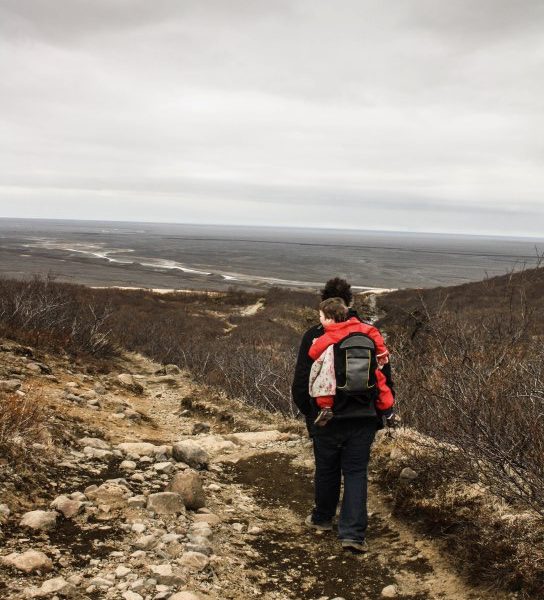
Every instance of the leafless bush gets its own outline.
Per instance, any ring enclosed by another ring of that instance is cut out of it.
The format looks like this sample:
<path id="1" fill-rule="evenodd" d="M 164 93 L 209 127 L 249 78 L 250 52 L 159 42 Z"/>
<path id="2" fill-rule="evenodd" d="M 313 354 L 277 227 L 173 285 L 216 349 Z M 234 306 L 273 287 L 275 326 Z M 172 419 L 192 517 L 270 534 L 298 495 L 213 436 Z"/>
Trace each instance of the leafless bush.
<path id="1" fill-rule="evenodd" d="M 452 312 L 445 301 L 432 310 L 422 301 L 417 326 L 411 331 L 397 331 L 393 339 L 399 383 L 399 405 L 405 422 L 440 443 L 445 443 L 464 459 L 465 471 L 456 473 L 458 477 L 477 478 L 497 495 L 510 502 L 520 502 L 544 515 L 544 344 L 542 338 L 531 336 L 532 315 L 524 298 L 519 297 L 514 312 L 512 303 L 506 303 L 509 309 L 498 313 L 493 311 L 474 319 L 470 311 Z"/>
<path id="2" fill-rule="evenodd" d="M 49 278 L 35 278 L 30 281 L 0 280 L 0 332 L 4 335 L 11 336 L 39 346 L 55 346 L 78 352 L 84 352 L 96 356 L 108 356 L 114 351 L 108 321 L 112 311 L 107 303 L 101 302 L 89 292 L 78 286 L 58 285 Z"/>
<path id="3" fill-rule="evenodd" d="M 17 395 L 8 395 L 0 394 L 0 456 L 7 458 L 12 461 L 18 461 L 25 459 L 33 444 L 39 442 L 43 442 L 46 431 L 46 412 L 38 399 L 28 397 L 22 398 Z"/>

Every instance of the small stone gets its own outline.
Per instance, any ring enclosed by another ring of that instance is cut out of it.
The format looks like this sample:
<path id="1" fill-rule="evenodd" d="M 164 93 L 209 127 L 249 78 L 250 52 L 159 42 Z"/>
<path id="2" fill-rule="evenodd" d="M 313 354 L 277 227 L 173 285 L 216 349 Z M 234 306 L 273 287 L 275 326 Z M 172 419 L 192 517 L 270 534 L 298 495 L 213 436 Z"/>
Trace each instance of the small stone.
<path id="1" fill-rule="evenodd" d="M 217 524 L 221 522 L 221 519 L 216 515 L 212 513 L 206 514 L 195 514 L 193 518 L 195 523 L 206 523 L 212 526 Z"/>
<path id="2" fill-rule="evenodd" d="M 12 393 L 18 390 L 21 386 L 21 381 L 14 379 L 10 379 L 8 380 L 0 380 L 0 390 L 5 392 Z"/>
<path id="3" fill-rule="evenodd" d="M 62 514 L 65 518 L 70 519 L 77 515 L 83 506 L 82 502 L 68 498 L 67 496 L 61 495 L 54 500 L 51 504 L 51 508 L 55 509 Z"/>
<path id="4" fill-rule="evenodd" d="M 143 508 L 146 506 L 147 502 L 147 497 L 143 495 L 140 495 L 129 498 L 127 501 L 127 505 L 130 507 L 137 508 Z"/>
<path id="5" fill-rule="evenodd" d="M 53 566 L 52 561 L 43 552 L 34 550 L 28 550 L 21 554 L 13 553 L 4 557 L 0 558 L 0 562 L 5 565 L 13 567 L 16 569 L 25 573 L 31 573 L 37 571 L 46 572 L 52 570 Z"/>
<path id="6" fill-rule="evenodd" d="M 125 460 L 120 463 L 119 468 L 122 470 L 128 471 L 132 471 L 136 470 L 137 465 L 136 462 L 129 460 Z"/>
<path id="7" fill-rule="evenodd" d="M 398 595 L 397 587 L 394 585 L 387 585 L 389 586 L 384 587 L 381 592 L 381 597 L 384 598 L 396 598 Z"/>
<path id="8" fill-rule="evenodd" d="M 106 442 L 99 438 L 85 437 L 78 440 L 78 444 L 83 447 L 89 447 L 107 451 L 111 450 L 111 446 Z"/>
<path id="9" fill-rule="evenodd" d="M 203 433 L 209 433 L 210 429 L 210 425 L 206 423 L 200 422 L 198 422 L 193 425 L 192 429 L 192 433 L 193 435 L 197 435 Z"/>
<path id="10" fill-rule="evenodd" d="M 57 577 L 52 579 L 44 581 L 39 591 L 39 597 L 46 597 L 55 594 L 62 597 L 72 597 L 76 591 L 74 586 L 62 577 Z"/>
<path id="11" fill-rule="evenodd" d="M 37 510 L 35 511 L 31 511 L 24 514 L 20 522 L 20 526 L 36 530 L 52 530 L 56 525 L 58 513 L 54 511 L 49 511 Z"/>
<path id="12" fill-rule="evenodd" d="M 143 533 L 147 528 L 145 524 L 141 523 L 134 523 L 131 528 L 132 531 L 136 533 Z"/>
<path id="13" fill-rule="evenodd" d="M 159 514 L 174 514 L 185 513 L 185 506 L 183 502 L 183 499 L 179 494 L 171 492 L 162 492 L 158 493 L 152 494 L 148 497 L 147 509 Z"/>
<path id="14" fill-rule="evenodd" d="M 256 535 L 262 533 L 263 529 L 257 526 L 253 526 L 248 529 L 248 533 L 251 534 Z"/>
<path id="15" fill-rule="evenodd" d="M 161 584 L 168 585 L 179 585 L 185 581 L 184 577 L 179 574 L 174 573 L 171 565 L 167 563 L 163 564 L 157 565 L 150 565 L 148 568 L 153 577 Z"/>
<path id="16" fill-rule="evenodd" d="M 203 598 L 198 594 L 193 592 L 187 591 L 184 591 L 176 593 L 174 595 L 170 596 L 169 600 L 200 600 Z"/>
<path id="17" fill-rule="evenodd" d="M 119 565 L 116 569 L 115 572 L 115 576 L 119 579 L 124 578 L 132 572 L 131 569 L 123 565 Z"/>
<path id="18" fill-rule="evenodd" d="M 113 508 L 125 507 L 127 499 L 133 494 L 126 486 L 115 481 L 106 481 L 95 490 L 91 491 L 85 491 L 87 497 L 92 500 L 97 504 L 104 504 Z"/>
<path id="19" fill-rule="evenodd" d="M 209 558 L 205 555 L 198 552 L 189 551 L 183 553 L 179 559 L 179 563 L 190 571 L 197 572 L 201 571 L 208 566 L 209 562 Z"/>
<path id="20" fill-rule="evenodd" d="M 174 465 L 170 462 L 159 462 L 161 463 L 156 463 L 153 468 L 158 472 L 163 473 L 169 474 L 170 473 L 174 470 Z"/>
<path id="21" fill-rule="evenodd" d="M 406 468 L 403 468 L 399 476 L 401 480 L 406 481 L 411 481 L 415 480 L 418 476 L 418 473 L 409 467 L 404 467 Z"/>
<path id="22" fill-rule="evenodd" d="M 139 594 L 133 591 L 128 590 L 123 593 L 122 594 L 122 598 L 125 600 L 144 600 L 142 596 Z"/>
<path id="23" fill-rule="evenodd" d="M 117 376 L 117 382 L 123 387 L 134 393 L 139 395 L 143 393 L 144 389 L 142 385 L 134 379 L 133 375 L 126 373 Z"/>
<path id="24" fill-rule="evenodd" d="M 236 522 L 232 524 L 232 529 L 235 531 L 240 533 L 241 532 L 245 529 L 245 526 L 241 523 Z"/>
<path id="25" fill-rule="evenodd" d="M 173 456 L 176 461 L 185 463 L 194 468 L 200 467 L 205 468 L 209 465 L 209 456 L 205 449 L 204 449 L 192 441 L 187 440 L 174 443 L 173 446 Z"/>

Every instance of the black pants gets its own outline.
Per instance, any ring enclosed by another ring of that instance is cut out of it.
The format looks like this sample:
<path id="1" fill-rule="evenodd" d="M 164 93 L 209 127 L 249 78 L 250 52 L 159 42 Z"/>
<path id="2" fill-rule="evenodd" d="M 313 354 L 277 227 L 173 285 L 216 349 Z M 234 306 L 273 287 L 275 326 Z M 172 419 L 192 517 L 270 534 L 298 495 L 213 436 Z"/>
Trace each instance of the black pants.
<path id="1" fill-rule="evenodd" d="M 338 523 L 338 537 L 343 540 L 364 541 L 368 522 L 367 503 L 368 466 L 371 446 L 374 440 L 377 427 L 375 419 L 358 419 L 352 421 L 332 422 L 325 426 L 322 433 L 313 437 L 315 464 L 315 506 L 312 515 L 313 523 L 330 522 L 335 515 L 340 496 L 342 474 L 344 479 L 344 491 Z"/>

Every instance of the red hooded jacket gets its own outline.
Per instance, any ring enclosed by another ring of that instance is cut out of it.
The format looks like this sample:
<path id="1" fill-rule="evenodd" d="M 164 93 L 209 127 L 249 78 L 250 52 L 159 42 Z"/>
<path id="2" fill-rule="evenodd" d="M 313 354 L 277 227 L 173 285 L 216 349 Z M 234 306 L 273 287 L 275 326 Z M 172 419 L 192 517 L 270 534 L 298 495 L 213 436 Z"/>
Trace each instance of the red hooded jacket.
<path id="1" fill-rule="evenodd" d="M 360 322 L 356 317 L 352 317 L 346 321 L 337 323 L 333 323 L 325 326 L 325 333 L 314 341 L 307 354 L 315 361 L 327 348 L 327 347 L 340 341 L 352 333 L 361 333 L 369 337 L 374 342 L 376 350 L 376 356 L 383 359 L 388 357 L 389 353 L 382 336 L 378 329 L 371 325 Z M 391 390 L 387 384 L 386 379 L 380 369 L 376 369 L 375 373 L 377 382 L 378 394 L 378 398 L 376 401 L 376 408 L 380 411 L 386 411 L 393 407 L 394 403 L 394 397 Z"/>

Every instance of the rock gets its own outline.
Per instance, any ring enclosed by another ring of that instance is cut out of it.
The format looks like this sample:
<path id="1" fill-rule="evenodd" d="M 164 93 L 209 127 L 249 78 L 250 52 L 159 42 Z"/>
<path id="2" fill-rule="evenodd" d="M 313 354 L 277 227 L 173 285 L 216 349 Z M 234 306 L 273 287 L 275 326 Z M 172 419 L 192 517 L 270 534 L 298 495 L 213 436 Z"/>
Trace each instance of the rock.
<path id="1" fill-rule="evenodd" d="M 62 577 L 58 577 L 44 581 L 40 588 L 33 588 L 28 595 L 32 598 L 38 598 L 52 596 L 54 595 L 62 597 L 67 597 L 69 598 L 74 596 L 76 592 L 76 588 Z"/>
<path id="2" fill-rule="evenodd" d="M 169 599 L 170 600 L 202 600 L 202 597 L 198 594 L 193 592 L 187 591 L 184 591 L 173 594 Z"/>
<path id="3" fill-rule="evenodd" d="M 144 598 L 139 594 L 133 591 L 127 591 L 122 593 L 122 598 L 125 600 L 144 600 Z"/>
<path id="4" fill-rule="evenodd" d="M 283 433 L 277 430 L 267 430 L 269 431 L 246 432 L 242 432 L 225 435 L 226 439 L 232 440 L 240 444 L 255 445 L 272 442 L 288 440 L 290 436 L 286 433 Z"/>
<path id="5" fill-rule="evenodd" d="M 409 467 L 404 467 L 406 468 L 403 468 L 399 476 L 399 478 L 403 481 L 411 481 L 415 480 L 418 476 L 418 473 Z"/>
<path id="6" fill-rule="evenodd" d="M 131 569 L 123 565 L 119 565 L 115 570 L 115 574 L 116 578 L 121 579 L 119 578 L 124 578 L 132 572 Z"/>
<path id="7" fill-rule="evenodd" d="M 168 375 L 181 375 L 182 371 L 181 371 L 180 367 L 174 364 L 168 364 L 164 366 L 164 373 Z"/>
<path id="8" fill-rule="evenodd" d="M 185 507 L 182 496 L 180 494 L 171 492 L 159 492 L 161 493 L 150 494 L 148 498 L 147 509 L 158 514 L 174 514 L 185 513 Z"/>
<path id="9" fill-rule="evenodd" d="M 117 508 L 125 506 L 129 497 L 132 496 L 132 492 L 124 485 L 113 481 L 106 481 L 95 490 L 89 490 L 88 487 L 85 491 L 86 496 L 97 504 L 104 504 L 109 506 L 112 508 Z"/>
<path id="10" fill-rule="evenodd" d="M 206 423 L 200 422 L 198 422 L 193 425 L 192 429 L 192 433 L 193 435 L 197 435 L 203 433 L 209 433 L 210 429 L 210 425 Z"/>
<path id="11" fill-rule="evenodd" d="M 169 491 L 179 494 L 183 499 L 185 506 L 190 509 L 196 510 L 205 506 L 205 494 L 203 489 L 201 477 L 199 473 L 190 469 L 176 473 L 168 487 Z"/>
<path id="12" fill-rule="evenodd" d="M 8 393 L 12 393 L 18 390 L 21 386 L 21 381 L 14 379 L 7 380 L 0 380 L 0 391 L 6 392 Z"/>
<path id="13" fill-rule="evenodd" d="M 253 535 L 257 535 L 262 533 L 263 529 L 257 526 L 253 526 L 248 529 L 248 533 Z"/>
<path id="14" fill-rule="evenodd" d="M 171 473 L 174 469 L 174 465 L 170 462 L 162 462 L 154 464 L 154 469 L 158 472 L 167 474 Z"/>
<path id="15" fill-rule="evenodd" d="M 206 523 L 211 526 L 215 525 L 221 522 L 221 519 L 216 515 L 212 513 L 206 514 L 198 514 L 194 515 L 193 519 L 195 523 Z"/>
<path id="16" fill-rule="evenodd" d="M 139 495 L 131 497 L 127 500 L 127 504 L 129 507 L 138 508 L 143 508 L 146 506 L 147 502 L 147 497 L 143 495 Z"/>
<path id="17" fill-rule="evenodd" d="M 174 443 L 173 446 L 173 456 L 176 461 L 183 462 L 194 468 L 202 467 L 206 468 L 209 463 L 209 457 L 207 452 L 202 447 L 191 441 L 186 440 Z"/>
<path id="18" fill-rule="evenodd" d="M 54 511 L 34 510 L 36 511 L 31 511 L 24 514 L 20 522 L 20 526 L 36 530 L 52 530 L 56 525 L 58 513 Z"/>
<path id="19" fill-rule="evenodd" d="M 97 394 L 102 395 L 106 394 L 106 388 L 100 383 L 95 383 L 94 388 L 94 390 Z"/>
<path id="20" fill-rule="evenodd" d="M 134 421 L 138 422 L 142 420 L 142 414 L 139 412 L 131 408 L 126 408 L 124 412 L 125 417 L 133 421 Z"/>
<path id="21" fill-rule="evenodd" d="M 162 383 L 173 386 L 178 384 L 178 380 L 174 376 L 169 375 L 165 375 L 161 376 L 155 376 L 152 382 L 155 383 Z"/>
<path id="22" fill-rule="evenodd" d="M 243 532 L 245 528 L 245 525 L 241 523 L 237 522 L 231 524 L 231 526 L 233 530 L 239 533 Z"/>
<path id="23" fill-rule="evenodd" d="M 6 504 L 0 504 L 0 523 L 1 523 L 5 522 L 11 513 L 10 509 L 9 508 Z"/>
<path id="24" fill-rule="evenodd" d="M 13 553 L 4 557 L 0 558 L 0 562 L 5 565 L 13 567 L 16 569 L 25 573 L 32 573 L 36 571 L 44 572 L 51 571 L 53 567 L 52 561 L 41 551 L 32 550 L 28 550 L 21 554 Z"/>
<path id="25" fill-rule="evenodd" d="M 389 586 L 384 587 L 381 592 L 381 597 L 384 598 L 396 598 L 398 595 L 397 587 L 394 585 L 387 585 Z"/>
<path id="26" fill-rule="evenodd" d="M 144 389 L 142 385 L 134 379 L 133 375 L 126 373 L 117 376 L 117 382 L 123 387 L 134 393 L 139 395 L 143 393 Z"/>
<path id="27" fill-rule="evenodd" d="M 147 535 L 138 537 L 134 544 L 135 547 L 141 550 L 147 550 L 153 548 L 158 542 L 157 537 L 152 534 Z"/>
<path id="28" fill-rule="evenodd" d="M 120 443 L 117 447 L 123 454 L 128 455 L 140 457 L 143 456 L 147 456 L 152 457 L 159 453 L 158 449 L 163 447 L 156 446 L 153 444 L 146 442 L 127 442 L 125 443 Z"/>
<path id="29" fill-rule="evenodd" d="M 140 533 L 140 534 L 147 530 L 147 526 L 143 523 L 134 523 L 131 528 L 132 531 L 136 533 Z"/>
<path id="30" fill-rule="evenodd" d="M 153 577 L 161 584 L 166 585 L 172 586 L 179 585 L 185 582 L 185 578 L 179 573 L 175 573 L 169 563 L 157 565 L 150 565 L 148 568 Z"/>
<path id="31" fill-rule="evenodd" d="M 108 450 L 100 449 L 89 446 L 87 446 L 83 449 L 83 453 L 87 456 L 98 460 L 102 460 L 107 459 L 113 456 L 112 452 Z"/>
<path id="32" fill-rule="evenodd" d="M 132 471 L 136 470 L 137 465 L 136 462 L 129 460 L 125 460 L 120 463 L 119 468 L 122 470 L 128 471 Z"/>
<path id="33" fill-rule="evenodd" d="M 82 502 L 68 498 L 67 496 L 61 495 L 54 500 L 51 504 L 51 508 L 55 509 L 59 512 L 62 513 L 65 518 L 70 519 L 77 515 L 83 506 Z"/>
<path id="34" fill-rule="evenodd" d="M 197 572 L 201 571 L 208 566 L 209 562 L 209 558 L 205 555 L 199 552 L 187 551 L 189 552 L 184 552 L 178 560 L 179 563 L 188 570 L 193 572 Z"/>

